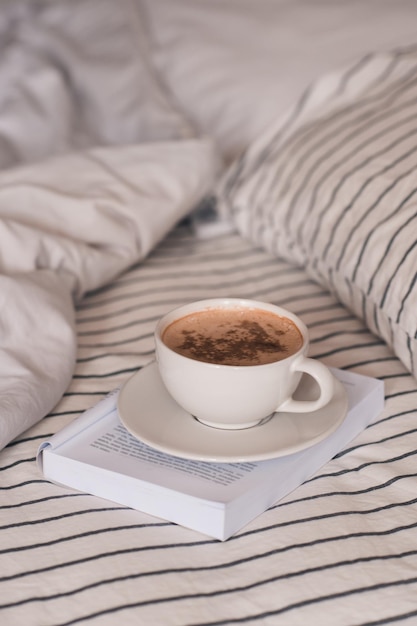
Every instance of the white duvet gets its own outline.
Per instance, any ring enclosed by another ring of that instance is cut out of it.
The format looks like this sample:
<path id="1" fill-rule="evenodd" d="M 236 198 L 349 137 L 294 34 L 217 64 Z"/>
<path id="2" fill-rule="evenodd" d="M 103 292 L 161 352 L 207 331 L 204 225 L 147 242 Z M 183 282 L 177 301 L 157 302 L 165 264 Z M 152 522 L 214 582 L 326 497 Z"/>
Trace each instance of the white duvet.
<path id="1" fill-rule="evenodd" d="M 74 304 L 85 292 L 103 285 L 132 264 L 144 258 L 160 239 L 197 204 L 213 183 L 217 159 L 211 141 L 193 138 L 189 124 L 170 106 L 139 49 L 143 42 L 133 7 L 127 2 L 115 7 L 106 0 L 100 1 L 100 13 L 94 0 L 82 0 L 73 12 L 73 2 L 45 3 L 3 3 L 0 15 L 0 261 L 0 448 L 54 408 L 71 380 L 75 361 Z"/>
<path id="2" fill-rule="evenodd" d="M 66 389 L 73 373 L 76 345 L 73 322 L 74 312 L 73 302 L 87 291 L 103 285 L 135 262 L 145 257 L 153 247 L 198 201 L 210 187 L 213 181 L 215 157 L 210 141 L 189 141 L 100 149 L 65 155 L 33 165 L 10 169 L 0 174 L 0 441 L 1 447 L 51 410 Z"/>

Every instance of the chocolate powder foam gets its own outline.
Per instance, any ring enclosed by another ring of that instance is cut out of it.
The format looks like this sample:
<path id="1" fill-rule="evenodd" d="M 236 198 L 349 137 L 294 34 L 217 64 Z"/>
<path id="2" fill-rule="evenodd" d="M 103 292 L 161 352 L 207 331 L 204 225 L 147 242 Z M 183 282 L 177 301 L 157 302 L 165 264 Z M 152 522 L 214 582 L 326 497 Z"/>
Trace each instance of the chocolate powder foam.
<path id="1" fill-rule="evenodd" d="M 264 310 L 224 310 L 220 309 L 200 312 L 186 316 L 170 325 L 164 333 L 164 341 L 170 348 L 183 355 L 196 360 L 212 363 L 243 366 L 263 364 L 280 360 L 299 350 L 302 344 L 302 338 L 298 329 L 292 321 Z"/>

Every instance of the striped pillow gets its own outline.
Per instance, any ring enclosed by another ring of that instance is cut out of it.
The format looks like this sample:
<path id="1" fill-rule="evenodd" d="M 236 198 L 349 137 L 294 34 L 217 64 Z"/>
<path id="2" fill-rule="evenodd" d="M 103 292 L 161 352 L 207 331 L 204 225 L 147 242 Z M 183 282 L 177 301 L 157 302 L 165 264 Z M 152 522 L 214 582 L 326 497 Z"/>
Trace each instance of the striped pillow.
<path id="1" fill-rule="evenodd" d="M 222 183 L 219 199 L 220 208 L 231 217 L 243 235 L 276 255 L 305 268 L 312 277 L 331 291 L 354 313 L 364 319 L 371 330 L 386 341 L 412 373 L 416 373 L 417 359 L 416 324 L 417 308 L 417 47 L 388 54 L 369 56 L 344 72 L 324 78 L 307 91 L 294 110 L 270 129 L 232 166 Z"/>

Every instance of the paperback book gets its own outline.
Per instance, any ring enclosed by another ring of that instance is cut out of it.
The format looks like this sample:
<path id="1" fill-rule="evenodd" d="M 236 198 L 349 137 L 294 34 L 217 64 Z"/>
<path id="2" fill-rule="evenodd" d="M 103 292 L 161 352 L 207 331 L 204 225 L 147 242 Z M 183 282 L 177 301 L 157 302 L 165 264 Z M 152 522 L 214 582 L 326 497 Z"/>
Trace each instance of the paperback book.
<path id="1" fill-rule="evenodd" d="M 295 453 L 263 461 L 221 463 L 186 459 L 157 450 L 132 435 L 121 423 L 117 408 L 118 390 L 114 391 L 40 446 L 38 452 L 38 464 L 46 479 L 63 486 L 100 497 L 186 527 L 223 541 L 237 532 L 252 520 L 307 480 L 377 418 L 384 406 L 383 381 L 341 370 L 331 369 L 347 391 L 348 413 L 338 428 L 323 440 Z"/>

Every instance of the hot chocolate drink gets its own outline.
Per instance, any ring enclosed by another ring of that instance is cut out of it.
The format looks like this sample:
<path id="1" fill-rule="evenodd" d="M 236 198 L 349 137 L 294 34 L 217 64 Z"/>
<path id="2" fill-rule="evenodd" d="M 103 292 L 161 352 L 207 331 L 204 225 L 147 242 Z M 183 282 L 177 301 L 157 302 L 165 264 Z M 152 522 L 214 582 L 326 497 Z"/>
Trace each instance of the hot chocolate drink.
<path id="1" fill-rule="evenodd" d="M 250 366 L 270 363 L 284 359 L 297 352 L 303 346 L 303 338 L 297 326 L 288 318 L 279 316 L 266 310 L 247 308 L 213 308 L 192 313 L 176 320 L 165 329 L 162 339 L 168 347 L 178 353 L 195 360 L 216 364 L 238 366 Z"/>

